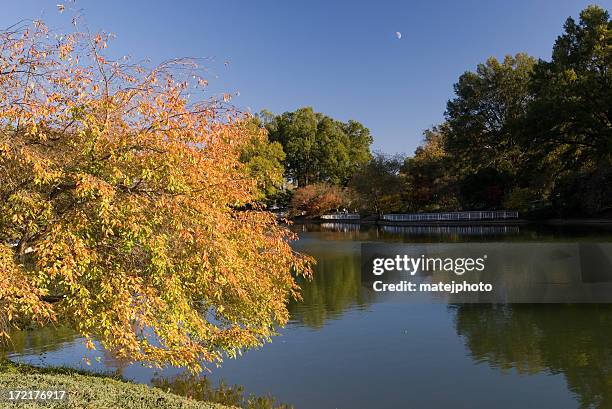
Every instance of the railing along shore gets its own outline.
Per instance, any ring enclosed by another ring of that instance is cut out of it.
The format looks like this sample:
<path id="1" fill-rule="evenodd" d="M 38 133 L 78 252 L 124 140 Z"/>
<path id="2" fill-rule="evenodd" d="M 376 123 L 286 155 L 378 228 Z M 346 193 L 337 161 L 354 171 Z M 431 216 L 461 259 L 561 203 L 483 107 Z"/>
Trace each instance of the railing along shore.
<path id="1" fill-rule="evenodd" d="M 335 214 L 330 214 L 322 215 L 321 218 L 327 220 L 356 220 L 360 219 L 360 215 L 357 213 L 333 213 Z"/>
<path id="2" fill-rule="evenodd" d="M 399 214 L 386 214 L 382 215 L 381 219 L 387 221 L 398 221 L 402 222 L 407 221 L 458 221 L 481 220 L 498 220 L 517 219 L 519 216 L 517 211 L 511 211 L 503 210 L 501 211 L 476 211 L 454 212 L 432 213 Z"/>

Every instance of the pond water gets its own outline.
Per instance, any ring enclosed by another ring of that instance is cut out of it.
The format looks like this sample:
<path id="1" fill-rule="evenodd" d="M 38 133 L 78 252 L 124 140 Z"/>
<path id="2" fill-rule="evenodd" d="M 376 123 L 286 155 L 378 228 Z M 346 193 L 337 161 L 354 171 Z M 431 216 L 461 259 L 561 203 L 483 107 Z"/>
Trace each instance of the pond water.
<path id="1" fill-rule="evenodd" d="M 298 408 L 556 408 L 612 408 L 612 305 L 594 304 L 486 304 L 406 303 L 373 294 L 361 285 L 360 246 L 362 242 L 428 243 L 433 242 L 612 242 L 612 232 L 603 228 L 536 228 L 519 226 L 423 227 L 378 227 L 330 223 L 321 225 L 295 226 L 301 238 L 294 246 L 318 259 L 314 280 L 303 283 L 303 302 L 290 304 L 291 321 L 271 343 L 258 350 L 249 351 L 236 360 L 229 360 L 206 376 L 206 382 L 213 386 L 221 383 L 241 385 L 245 393 L 269 396 Z M 59 328 L 14 334 L 12 347 L 5 352 L 11 359 L 41 365 L 67 365 L 101 371 L 116 371 L 126 378 L 140 382 L 189 389 L 189 378 L 176 367 L 160 371 L 118 361 L 103 351 L 92 355 L 70 331 Z M 90 367 L 82 359 L 86 355 L 93 359 Z"/>

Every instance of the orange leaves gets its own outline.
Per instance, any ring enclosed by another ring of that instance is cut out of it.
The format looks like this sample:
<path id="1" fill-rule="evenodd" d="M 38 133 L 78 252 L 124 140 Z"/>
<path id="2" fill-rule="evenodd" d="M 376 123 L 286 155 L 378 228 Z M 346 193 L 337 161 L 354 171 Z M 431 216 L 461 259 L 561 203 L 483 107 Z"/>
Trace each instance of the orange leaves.
<path id="1" fill-rule="evenodd" d="M 203 88 L 207 86 L 208 85 L 208 81 L 204 79 L 200 78 L 198 78 L 198 82 L 197 80 L 198 86 Z"/>
<path id="2" fill-rule="evenodd" d="M 108 35 L 106 34 L 99 33 L 94 37 L 94 41 L 95 45 L 101 48 L 107 48 L 107 41 Z"/>
<path id="3" fill-rule="evenodd" d="M 290 204 L 291 210 L 295 215 L 299 215 L 303 214 L 309 217 L 314 217 L 319 216 L 325 213 L 338 210 L 344 206 L 348 206 L 352 198 L 353 194 L 349 189 L 323 183 L 319 183 L 304 186 L 296 190 Z"/>
<path id="4" fill-rule="evenodd" d="M 62 59 L 67 59 L 74 50 L 75 43 L 75 39 L 73 35 L 69 35 L 65 37 L 63 37 L 61 42 L 58 48 L 59 53 L 59 57 Z"/>
<path id="5" fill-rule="evenodd" d="M 41 300 L 44 291 L 36 287 L 36 281 L 34 277 L 26 273 L 22 266 L 18 265 L 13 258 L 13 249 L 3 244 L 0 244 L 0 340 L 6 340 L 9 336 L 9 329 L 16 327 L 21 323 L 28 322 L 40 325 L 45 324 L 54 319 L 55 317 L 49 304 Z"/>
<path id="6" fill-rule="evenodd" d="M 0 68 L 0 209 L 0 243 L 11 243 L 0 249 L 0 319 L 0 323 L 14 323 L 16 318 L 42 322 L 56 315 L 85 336 L 130 360 L 146 360 L 155 365 L 173 364 L 199 370 L 203 360 L 218 363 L 224 354 L 261 344 L 274 333 L 274 327 L 288 320 L 286 304 L 289 297 L 298 295 L 292 272 L 309 274 L 309 259 L 294 253 L 288 243 L 289 233 L 267 212 L 242 210 L 253 206 L 256 182 L 239 160 L 240 151 L 253 135 L 244 129 L 242 116 L 212 101 L 188 102 L 185 72 L 194 68 L 190 62 L 178 60 L 152 71 L 106 59 L 99 51 L 105 47 L 107 36 L 69 35 L 57 41 L 48 40 L 42 27 L 23 38 L 0 33 L 0 64 L 15 69 Z M 23 97 L 33 80 L 37 86 L 27 99 Z M 54 304 L 43 302 L 41 297 L 52 297 Z M 80 53 L 79 67 L 73 65 Z"/>
<path id="7" fill-rule="evenodd" d="M 74 194 L 78 198 L 98 197 L 103 202 L 109 202 L 115 193 L 115 187 L 105 181 L 90 174 L 84 173 L 80 173 L 73 175 L 76 181 Z"/>

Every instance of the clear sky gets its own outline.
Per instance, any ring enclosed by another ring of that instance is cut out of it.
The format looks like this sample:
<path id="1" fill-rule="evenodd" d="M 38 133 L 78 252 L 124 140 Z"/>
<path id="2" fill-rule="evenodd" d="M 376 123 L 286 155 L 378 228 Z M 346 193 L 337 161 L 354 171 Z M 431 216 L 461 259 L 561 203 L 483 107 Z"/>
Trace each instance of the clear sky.
<path id="1" fill-rule="evenodd" d="M 210 57 L 212 89 L 241 93 L 232 102 L 242 108 L 258 111 L 264 108 L 279 113 L 310 105 L 316 110 L 341 120 L 356 119 L 369 128 L 374 136 L 374 149 L 392 153 L 411 154 L 422 139 L 422 130 L 442 121 L 446 102 L 452 95 L 452 86 L 460 74 L 491 56 L 499 57 L 523 51 L 540 58 L 549 59 L 553 43 L 562 30 L 563 23 L 568 16 L 577 17 L 581 9 L 594 1 L 567 0 L 467 1 L 336 1 L 329 0 L 291 1 L 237 1 L 227 0 L 205 1 L 111 1 L 19 0 L 2 3 L 0 15 L 0 27 L 4 28 L 24 18 L 43 18 L 53 29 L 70 30 L 71 12 L 58 13 L 56 4 L 63 3 L 68 8 L 81 9 L 90 30 L 105 30 L 116 34 L 117 38 L 111 46 L 113 53 L 159 62 L 174 57 Z M 610 10 L 611 0 L 597 3 Z M 402 33 L 401 40 L 394 35 L 398 31 Z"/>

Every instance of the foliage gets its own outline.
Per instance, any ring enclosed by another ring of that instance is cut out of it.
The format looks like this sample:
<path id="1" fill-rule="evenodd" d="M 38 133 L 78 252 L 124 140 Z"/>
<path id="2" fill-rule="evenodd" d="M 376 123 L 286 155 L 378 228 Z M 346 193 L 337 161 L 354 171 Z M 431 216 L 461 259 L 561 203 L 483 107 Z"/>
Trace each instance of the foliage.
<path id="1" fill-rule="evenodd" d="M 525 176 L 520 174 L 521 165 L 525 160 L 525 153 L 520 144 L 521 122 L 530 99 L 528 89 L 531 74 L 536 61 L 525 54 L 520 53 L 513 57 L 507 55 L 501 63 L 494 57 L 489 58 L 484 64 L 479 64 L 475 72 L 465 72 L 454 86 L 456 97 L 448 102 L 445 115 L 447 121 L 444 126 L 444 147 L 452 159 L 450 173 L 458 177 L 460 195 L 459 199 L 463 208 L 472 209 L 488 209 L 500 207 L 505 195 L 510 189 L 515 180 Z"/>
<path id="2" fill-rule="evenodd" d="M 294 193 L 290 203 L 290 210 L 293 215 L 304 215 L 308 217 L 316 217 L 332 211 L 336 211 L 344 207 L 350 207 L 354 200 L 353 195 L 349 189 L 343 188 L 333 185 L 321 183 L 309 185 L 297 189 Z"/>
<path id="3" fill-rule="evenodd" d="M 41 22 L 0 34 L 0 311 L 3 335 L 7 336 L 7 327 L 60 321 L 86 337 L 91 348 L 93 337 L 120 358 L 146 361 L 154 365 L 173 364 L 199 371 L 203 362 L 219 363 L 224 353 L 234 356 L 243 348 L 259 346 L 274 333 L 274 327 L 288 322 L 287 298 L 300 296 L 291 271 L 309 274 L 309 259 L 293 252 L 287 241 L 294 236 L 265 211 L 242 211 L 257 199 L 257 182 L 239 160 L 240 148 L 252 137 L 241 116 L 214 99 L 190 102 L 189 89 L 196 95 L 205 84 L 190 61 L 174 60 L 150 71 L 124 60 L 113 61 L 102 56 L 109 36 L 76 33 L 54 37 Z"/>
<path id="4" fill-rule="evenodd" d="M 478 210 L 497 209 L 501 208 L 505 195 L 511 184 L 509 175 L 494 168 L 485 168 L 473 173 L 467 174 L 460 182 L 459 186 L 460 192 L 460 199 L 462 207 L 465 208 Z"/>
<path id="5" fill-rule="evenodd" d="M 581 214 L 594 215 L 599 214 L 606 210 L 608 211 L 608 215 L 612 214 L 612 167 L 607 167 L 594 170 L 585 170 L 569 172 L 565 172 L 554 179 L 554 187 L 549 195 L 549 199 L 556 210 L 558 216 L 569 216 L 575 214 Z"/>
<path id="6" fill-rule="evenodd" d="M 493 169 L 500 173 L 510 173 L 516 169 L 516 164 L 522 160 L 522 152 L 518 144 L 517 133 L 529 99 L 528 88 L 530 76 L 535 62 L 533 58 L 519 52 L 515 57 L 506 56 L 501 64 L 494 56 L 490 58 L 483 64 L 479 64 L 475 72 L 465 72 L 454 86 L 456 97 L 448 102 L 445 115 L 447 120 L 445 147 L 452 156 L 457 170 L 462 173 L 475 173 L 483 169 Z"/>
<path id="7" fill-rule="evenodd" d="M 400 169 L 404 160 L 400 155 L 391 156 L 376 152 L 368 163 L 363 165 L 357 169 L 350 182 L 349 185 L 359 196 L 362 208 L 377 213 L 397 211 L 402 207 L 400 195 L 402 191 L 402 181 L 400 175 Z"/>
<path id="8" fill-rule="evenodd" d="M 369 149 L 372 139 L 368 129 L 358 122 L 352 120 L 345 123 L 333 119 L 320 113 L 315 113 L 311 107 L 297 109 L 295 112 L 286 112 L 281 115 L 273 116 L 268 113 L 263 113 L 269 134 L 270 140 L 281 143 L 287 157 L 285 165 L 287 177 L 293 180 L 300 187 L 310 184 L 321 182 L 345 185 L 358 166 L 368 162 L 371 156 Z"/>
<path id="9" fill-rule="evenodd" d="M 452 170 L 452 161 L 449 154 L 445 149 L 445 141 L 446 135 L 444 127 L 435 127 L 424 132 L 425 139 L 423 145 L 417 148 L 413 157 L 406 158 L 402 166 L 401 172 L 405 182 L 405 190 L 403 194 L 403 200 L 406 204 L 407 211 L 453 211 L 459 208 L 457 185 L 457 179 Z"/>
<path id="10" fill-rule="evenodd" d="M 245 125 L 250 133 L 251 137 L 242 148 L 240 152 L 240 161 L 245 164 L 245 168 L 250 176 L 257 181 L 257 191 L 255 195 L 255 200 L 268 204 L 272 204 L 282 193 L 281 189 L 284 183 L 284 167 L 283 163 L 286 157 L 281 145 L 277 142 L 269 142 L 267 135 L 267 131 L 262 127 L 258 118 L 255 117 L 250 120 L 246 121 Z"/>
<path id="11" fill-rule="evenodd" d="M 589 6 L 581 12 L 578 24 L 571 17 L 566 20 L 564 33 L 555 42 L 551 61 L 536 60 L 522 53 L 507 57 L 501 62 L 492 57 L 474 71 L 463 73 L 454 87 L 455 97 L 447 103 L 445 123 L 426 134 L 425 145 L 417 149 L 413 158 L 407 160 L 402 172 L 406 180 L 405 207 L 413 211 L 425 210 L 488 209 L 511 206 L 533 214 L 550 215 L 548 207 L 552 206 L 558 217 L 604 215 L 612 209 L 612 124 L 610 113 L 612 102 L 612 23 L 608 12 L 598 6 Z"/>
<path id="12" fill-rule="evenodd" d="M 612 23 L 608 12 L 597 6 L 589 6 L 580 13 L 580 20 L 577 24 L 570 16 L 565 23 L 565 32 L 555 41 L 551 62 L 541 61 L 537 64 L 531 84 L 533 99 L 526 117 L 524 134 L 526 151 L 530 152 L 532 168 L 537 172 L 547 176 L 545 182 L 552 193 L 561 209 L 575 213 L 595 214 L 603 210 L 612 208 L 612 195 L 597 202 L 585 202 L 585 206 L 574 207 L 574 203 L 581 200 L 581 194 L 558 185 L 567 185 L 567 179 L 579 179 L 583 182 L 599 180 L 599 187 L 594 182 L 592 188 L 596 190 L 603 186 L 608 192 L 612 187 L 612 179 L 608 171 L 612 166 L 612 118 L 609 110 L 612 105 Z M 607 178 L 601 179 L 602 174 L 608 174 Z"/>
<path id="13" fill-rule="evenodd" d="M 509 193 L 504 201 L 503 206 L 506 209 L 517 210 L 523 214 L 530 212 L 533 208 L 534 202 L 537 202 L 538 198 L 531 189 L 527 188 L 516 187 Z"/>

